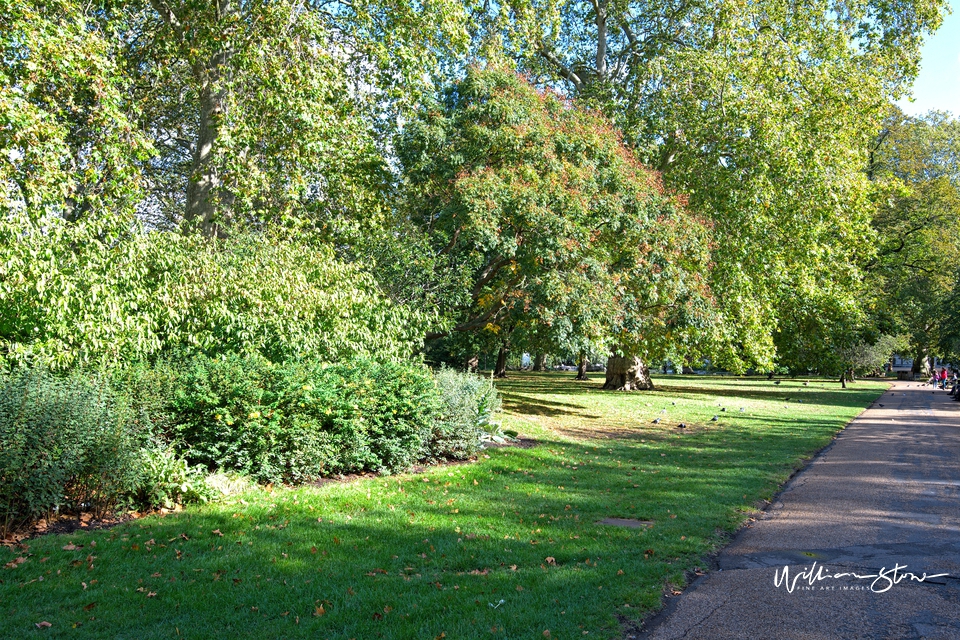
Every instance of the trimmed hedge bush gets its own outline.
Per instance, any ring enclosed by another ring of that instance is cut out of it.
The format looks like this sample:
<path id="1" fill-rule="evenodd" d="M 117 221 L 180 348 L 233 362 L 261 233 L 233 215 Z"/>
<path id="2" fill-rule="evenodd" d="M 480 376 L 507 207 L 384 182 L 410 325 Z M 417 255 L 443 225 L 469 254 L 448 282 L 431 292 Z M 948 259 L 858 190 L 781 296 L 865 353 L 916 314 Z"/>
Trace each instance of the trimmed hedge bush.
<path id="1" fill-rule="evenodd" d="M 176 422 L 172 435 L 188 459 L 208 467 L 240 471 L 262 481 L 298 482 L 333 473 L 372 471 L 389 473 L 403 470 L 427 455 L 433 425 L 440 412 L 440 398 L 431 372 L 417 365 L 356 360 L 331 366 L 312 366 L 296 363 L 276 365 L 259 356 L 230 354 L 217 357 L 197 356 L 182 370 L 172 404 Z"/>
<path id="2" fill-rule="evenodd" d="M 101 516 L 137 484 L 139 435 L 131 427 L 130 414 L 124 403 L 111 394 L 107 386 L 79 375 L 58 378 L 41 371 L 26 371 L 0 378 L 0 531 L 5 535 L 31 521 L 57 510 L 86 510 Z"/>

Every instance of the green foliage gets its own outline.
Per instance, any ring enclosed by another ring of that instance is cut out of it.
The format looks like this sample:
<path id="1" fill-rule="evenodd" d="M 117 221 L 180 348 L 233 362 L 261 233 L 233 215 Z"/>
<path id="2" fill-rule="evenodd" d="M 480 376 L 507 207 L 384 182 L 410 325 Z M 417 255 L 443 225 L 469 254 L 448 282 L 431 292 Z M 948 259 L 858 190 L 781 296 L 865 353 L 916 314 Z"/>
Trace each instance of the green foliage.
<path id="1" fill-rule="evenodd" d="M 0 219 L 0 246 L 4 247 L 4 258 L 0 263 L 0 357 L 15 363 L 33 362 L 58 369 L 90 364 L 140 360 L 175 350 L 197 350 L 209 353 L 232 351 L 256 351 L 271 359 L 314 358 L 329 362 L 362 354 L 401 359 L 413 351 L 426 314 L 384 301 L 372 277 L 359 268 L 334 260 L 330 248 L 268 234 L 244 235 L 216 241 L 170 233 L 126 233 L 105 239 L 94 229 L 50 217 L 37 227 L 19 213 Z"/>
<path id="2" fill-rule="evenodd" d="M 497 424 L 495 419 L 501 408 L 501 402 L 495 387 L 490 380 L 471 373 L 460 372 L 443 366 L 435 375 L 442 400 L 442 410 L 434 424 L 430 444 L 430 456 L 434 459 L 465 459 L 476 453 L 492 425 Z"/>
<path id="3" fill-rule="evenodd" d="M 875 323 L 886 333 L 909 336 L 909 347 L 904 353 L 919 360 L 929 355 L 947 356 L 955 352 L 956 265 L 960 262 L 960 159 L 960 121 L 936 112 L 909 118 L 893 108 L 878 139 L 870 170 L 875 183 L 876 214 L 872 222 L 878 238 L 877 255 L 868 265 Z"/>
<path id="4" fill-rule="evenodd" d="M 714 224 L 711 283 L 721 317 L 709 339 L 712 361 L 737 372 L 753 365 L 768 369 L 781 349 L 797 361 L 797 346 L 784 341 L 829 318 L 820 352 L 827 356 L 848 322 L 861 320 L 863 268 L 873 253 L 871 186 L 864 171 L 887 104 L 901 97 L 916 73 L 922 39 L 938 27 L 948 4 L 943 0 L 845 0 L 769 1 L 754 4 L 735 0 L 678 3 L 655 0 L 639 3 L 536 0 L 490 4 L 484 25 L 488 42 L 500 42 L 532 77 L 610 115 L 646 163 L 662 172 L 665 185 L 689 196 L 690 208 Z"/>
<path id="5" fill-rule="evenodd" d="M 406 234 L 434 260 L 423 267 L 435 269 L 436 290 L 427 289 L 429 301 L 444 308 L 445 332 L 487 331 L 503 342 L 511 340 L 544 348 L 577 348 L 590 345 L 638 347 L 654 352 L 679 342 L 688 319 L 701 311 L 707 296 L 703 275 L 708 263 L 709 243 L 707 229 L 685 211 L 680 201 L 664 191 L 656 175 L 640 164 L 608 121 L 547 91 L 539 92 L 516 74 L 498 67 L 471 67 L 462 81 L 447 87 L 437 103 L 425 106 L 407 127 L 397 149 L 404 170 Z"/>
<path id="6" fill-rule="evenodd" d="M 121 43 L 74 0 L 0 0 L 3 23 L 0 33 L 0 56 L 4 61 L 0 76 L 0 149 L 4 150 L 0 170 L 0 211 L 17 210 L 36 222 L 51 212 L 71 220 L 87 219 L 92 210 L 130 209 L 140 194 L 141 180 L 136 165 L 148 156 L 153 146 L 135 122 L 126 101 L 132 89 L 130 79 L 124 76 L 119 54 Z"/>
<path id="7" fill-rule="evenodd" d="M 140 462 L 139 477 L 132 496 L 135 503 L 142 508 L 150 509 L 156 507 L 173 508 L 175 504 L 204 503 L 215 497 L 213 488 L 207 485 L 205 471 L 200 467 L 192 467 L 171 448 L 155 446 L 144 448 L 140 451 Z"/>
<path id="8" fill-rule="evenodd" d="M 178 420 L 172 434 L 188 459 L 216 469 L 236 470 L 263 481 L 302 481 L 332 474 L 364 471 L 393 472 L 404 470 L 426 455 L 431 429 L 439 409 L 436 386 L 428 370 L 409 364 L 378 364 L 366 359 L 326 367 L 288 363 L 276 366 L 260 356 L 228 354 L 220 357 L 197 357 L 184 367 L 172 405 Z"/>
<path id="9" fill-rule="evenodd" d="M 131 429 L 128 410 L 109 390 L 105 384 L 79 375 L 61 378 L 37 370 L 17 372 L 0 379 L 0 533 L 5 534 L 33 519 L 55 510 L 86 510 L 101 515 L 116 504 L 136 483 L 140 435 Z"/>

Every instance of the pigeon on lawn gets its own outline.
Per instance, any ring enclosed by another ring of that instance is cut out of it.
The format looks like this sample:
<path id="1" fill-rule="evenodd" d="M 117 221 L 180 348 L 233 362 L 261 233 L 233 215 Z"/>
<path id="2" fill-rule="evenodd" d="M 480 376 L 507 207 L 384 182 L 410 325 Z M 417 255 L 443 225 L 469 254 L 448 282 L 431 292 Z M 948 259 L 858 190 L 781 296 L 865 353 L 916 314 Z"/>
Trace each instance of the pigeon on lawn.
<path id="1" fill-rule="evenodd" d="M 711 421 L 718 421 L 719 419 L 720 418 L 716 415 L 712 417 Z"/>
<path id="2" fill-rule="evenodd" d="M 803 386 L 808 386 L 808 382 L 803 382 Z"/>
<path id="3" fill-rule="evenodd" d="M 725 412 L 728 410 L 724 407 L 720 409 L 721 412 Z"/>
<path id="4" fill-rule="evenodd" d="M 675 400 L 673 403 L 672 401 L 672 405 L 674 405 L 675 407 L 676 403 Z"/>
<path id="5" fill-rule="evenodd" d="M 739 412 L 744 412 L 745 410 L 745 408 L 741 407 L 739 410 Z"/>
<path id="6" fill-rule="evenodd" d="M 660 418 L 657 418 L 652 421 L 655 424 L 659 424 L 661 420 Z"/>
<path id="7" fill-rule="evenodd" d="M 683 429 L 687 428 L 686 427 L 685 423 L 680 423 L 678 426 L 678 428 Z"/>
<path id="8" fill-rule="evenodd" d="M 779 380 L 775 380 L 774 383 L 776 385 L 778 385 L 782 382 Z"/>

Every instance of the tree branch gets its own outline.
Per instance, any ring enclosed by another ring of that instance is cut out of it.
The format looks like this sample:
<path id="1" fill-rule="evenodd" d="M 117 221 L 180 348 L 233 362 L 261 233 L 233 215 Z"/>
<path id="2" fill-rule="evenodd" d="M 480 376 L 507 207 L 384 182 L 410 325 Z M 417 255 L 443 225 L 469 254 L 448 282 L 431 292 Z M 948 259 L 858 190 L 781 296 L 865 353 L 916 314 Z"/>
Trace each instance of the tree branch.
<path id="1" fill-rule="evenodd" d="M 556 67 L 560 75 L 569 81 L 574 85 L 575 89 L 579 91 L 583 85 L 582 79 L 575 73 L 563 64 L 563 62 L 551 51 L 545 45 L 541 45 L 539 52 L 541 56 Z"/>

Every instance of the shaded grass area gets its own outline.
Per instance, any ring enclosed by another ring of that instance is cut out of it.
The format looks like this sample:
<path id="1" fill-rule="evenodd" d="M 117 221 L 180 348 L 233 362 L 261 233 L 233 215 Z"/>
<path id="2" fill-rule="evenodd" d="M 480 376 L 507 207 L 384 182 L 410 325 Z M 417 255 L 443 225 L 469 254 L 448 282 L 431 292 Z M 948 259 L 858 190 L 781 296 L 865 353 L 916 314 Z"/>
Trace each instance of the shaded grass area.
<path id="1" fill-rule="evenodd" d="M 3 564 L 22 556 L 26 561 L 0 571 L 0 637 L 185 638 L 504 638 L 561 637 L 620 637 L 619 617 L 636 619 L 658 608 L 664 588 L 684 585 L 685 575 L 721 544 L 809 455 L 829 442 L 838 429 L 884 391 L 885 383 L 860 382 L 844 392 L 822 380 L 771 382 L 758 379 L 678 377 L 658 378 L 656 392 L 628 394 L 598 390 L 603 379 L 577 384 L 570 374 L 520 374 L 499 383 L 506 406 L 505 425 L 539 441 L 539 447 L 489 449 L 476 463 L 429 468 L 425 473 L 367 479 L 345 484 L 251 492 L 230 502 L 139 520 L 108 530 L 28 540 L 28 549 L 0 550 Z M 606 516 L 652 520 L 652 528 L 630 529 L 595 524 Z M 41 631 L 33 625 L 43 620 L 53 625 Z"/>

